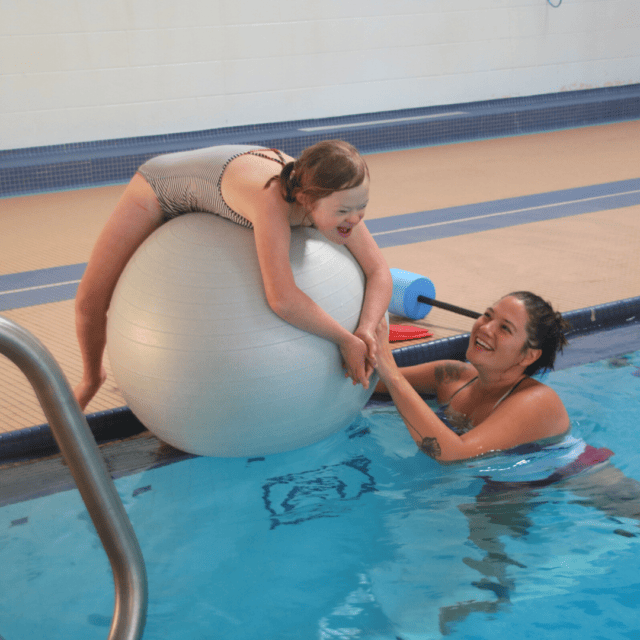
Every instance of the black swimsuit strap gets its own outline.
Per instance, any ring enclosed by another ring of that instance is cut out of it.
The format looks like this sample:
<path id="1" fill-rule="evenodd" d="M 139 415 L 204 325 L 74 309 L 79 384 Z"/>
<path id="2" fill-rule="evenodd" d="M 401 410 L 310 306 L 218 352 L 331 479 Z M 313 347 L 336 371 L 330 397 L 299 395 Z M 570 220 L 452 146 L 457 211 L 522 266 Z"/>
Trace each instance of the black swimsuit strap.
<path id="1" fill-rule="evenodd" d="M 524 376 L 516 382 L 495 404 L 491 411 L 495 410 L 499 404 L 500 404 L 515 391 L 520 384 L 528 377 Z M 441 407 L 444 408 L 448 407 L 455 396 L 461 391 L 478 379 L 478 376 L 476 376 L 456 390 L 451 396 L 447 402 Z"/>
<path id="2" fill-rule="evenodd" d="M 525 375 L 512 386 L 498 401 L 494 406 L 492 410 L 492 411 L 502 402 L 514 392 L 517 388 L 527 377 L 526 375 Z"/>
<path id="3" fill-rule="evenodd" d="M 261 157 L 272 161 L 277 162 L 283 166 L 285 166 L 287 163 L 283 155 L 280 150 L 274 149 L 268 149 L 275 153 L 278 157 L 277 159 L 269 156 L 265 154 L 258 151 L 248 151 L 247 154 Z"/>
<path id="4" fill-rule="evenodd" d="M 466 383 L 460 387 L 451 395 L 449 399 L 443 406 L 444 407 L 445 407 L 449 406 L 452 400 L 458 393 L 478 379 L 478 376 L 476 376 L 470 380 Z"/>

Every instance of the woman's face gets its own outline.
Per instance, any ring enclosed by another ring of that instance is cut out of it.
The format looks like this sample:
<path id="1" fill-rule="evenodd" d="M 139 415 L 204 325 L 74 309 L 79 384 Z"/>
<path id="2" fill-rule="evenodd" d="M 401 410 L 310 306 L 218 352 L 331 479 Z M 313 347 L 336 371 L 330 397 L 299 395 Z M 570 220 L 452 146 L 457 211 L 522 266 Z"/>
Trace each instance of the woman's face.
<path id="1" fill-rule="evenodd" d="M 504 372 L 521 365 L 528 366 L 540 356 L 539 350 L 526 347 L 528 337 L 526 329 L 528 320 L 528 315 L 524 303 L 515 297 L 507 296 L 488 308 L 482 316 L 476 320 L 471 331 L 470 342 L 467 352 L 467 359 L 475 366 L 480 366 Z"/>
<path id="2" fill-rule="evenodd" d="M 310 216 L 316 228 L 329 240 L 338 244 L 345 244 L 349 239 L 353 230 L 360 222 L 364 216 L 369 197 L 369 178 L 366 176 L 362 184 L 353 188 L 335 192 L 324 198 L 317 200 L 311 207 Z"/>

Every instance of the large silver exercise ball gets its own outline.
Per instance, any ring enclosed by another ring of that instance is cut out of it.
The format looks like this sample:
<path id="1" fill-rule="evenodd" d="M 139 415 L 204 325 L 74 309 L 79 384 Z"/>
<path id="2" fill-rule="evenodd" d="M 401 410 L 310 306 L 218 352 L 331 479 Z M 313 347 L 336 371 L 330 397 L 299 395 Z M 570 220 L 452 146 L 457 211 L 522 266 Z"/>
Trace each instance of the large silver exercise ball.
<path id="1" fill-rule="evenodd" d="M 181 216 L 161 226 L 140 246 L 127 265 L 115 289 L 108 315 L 107 344 L 113 374 L 131 410 L 153 434 L 180 450 L 201 455 L 232 457 L 259 456 L 295 449 L 314 443 L 350 425 L 372 395 L 376 380 L 372 378 L 369 391 L 345 378 L 337 345 L 292 326 L 273 313 L 266 301 L 252 231 L 211 214 L 195 213 Z M 290 261 L 297 286 L 351 332 L 357 327 L 364 297 L 364 274 L 347 248 L 332 244 L 313 228 L 292 229 Z"/>

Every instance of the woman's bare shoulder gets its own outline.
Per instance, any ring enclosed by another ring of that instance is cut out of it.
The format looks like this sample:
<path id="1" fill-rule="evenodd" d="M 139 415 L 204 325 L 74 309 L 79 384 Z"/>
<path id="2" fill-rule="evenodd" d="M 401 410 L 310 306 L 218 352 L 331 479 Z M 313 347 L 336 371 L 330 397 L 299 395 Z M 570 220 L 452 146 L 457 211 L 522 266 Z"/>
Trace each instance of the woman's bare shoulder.
<path id="1" fill-rule="evenodd" d="M 557 402 L 561 402 L 560 398 L 556 391 L 551 387 L 534 378 L 527 377 L 513 395 L 521 394 L 529 399 Z"/>
<path id="2" fill-rule="evenodd" d="M 546 435 L 551 435 L 564 432 L 569 426 L 570 420 L 563 402 L 558 394 L 553 388 L 533 378 L 527 378 L 517 391 L 503 403 L 505 410 L 514 410 L 526 417 L 523 422 L 537 424 L 544 424 L 549 431 Z"/>

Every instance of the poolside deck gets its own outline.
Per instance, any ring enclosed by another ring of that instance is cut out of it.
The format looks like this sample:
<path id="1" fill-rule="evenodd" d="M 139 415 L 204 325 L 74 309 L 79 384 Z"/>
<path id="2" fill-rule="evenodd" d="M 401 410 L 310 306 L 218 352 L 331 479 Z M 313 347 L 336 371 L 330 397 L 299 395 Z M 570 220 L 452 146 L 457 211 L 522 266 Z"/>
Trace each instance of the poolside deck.
<path id="1" fill-rule="evenodd" d="M 640 205 L 622 206 L 617 198 L 607 198 L 607 187 L 600 189 L 604 196 L 596 197 L 584 188 L 640 178 L 640 120 L 614 124 L 371 155 L 367 157 L 372 177 L 371 197 L 366 219 L 371 221 L 415 212 L 445 209 L 441 221 L 450 223 L 455 215 L 463 219 L 454 227 L 459 235 L 433 234 L 436 238 L 382 248 L 389 265 L 425 275 L 434 281 L 438 299 L 479 311 L 506 292 L 528 288 L 550 300 L 561 312 L 640 295 Z M 0 275 L 85 263 L 98 234 L 125 186 L 123 185 L 11 198 L 0 200 Z M 2 315 L 19 323 L 39 338 L 57 359 L 73 386 L 81 376 L 80 357 L 75 337 L 73 299 L 3 310 Z M 44 423 L 46 419 L 29 384 L 16 366 L 4 358 L 0 359 L 0 435 Z M 499 228 L 475 231 L 456 207 L 508 200 L 511 214 L 502 216 Z M 412 323 L 428 327 L 437 338 L 469 331 L 473 320 L 434 308 L 424 320 Z M 527 212 L 552 208 L 543 195 L 573 189 L 572 202 L 596 202 L 590 211 L 572 214 L 570 208 L 533 222 Z M 124 402 L 112 375 L 86 410 L 91 413 L 122 406 Z M 392 322 L 404 322 L 394 316 Z"/>

